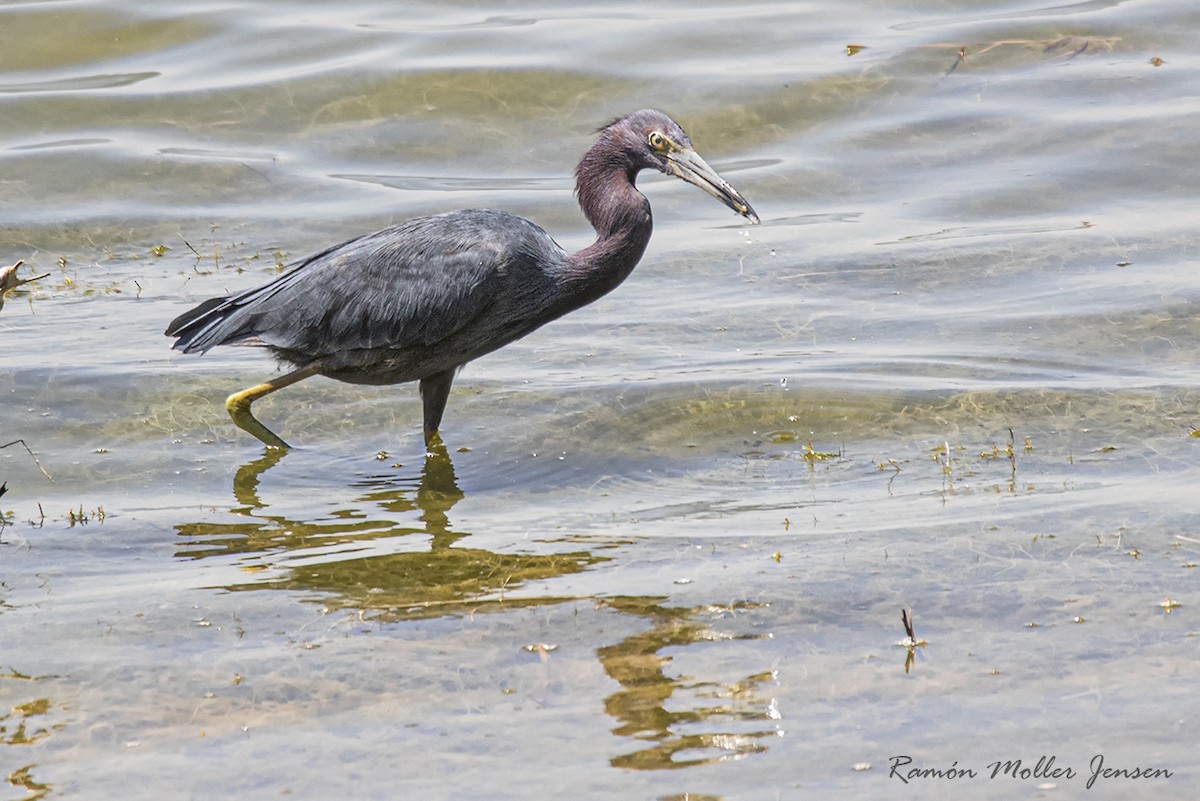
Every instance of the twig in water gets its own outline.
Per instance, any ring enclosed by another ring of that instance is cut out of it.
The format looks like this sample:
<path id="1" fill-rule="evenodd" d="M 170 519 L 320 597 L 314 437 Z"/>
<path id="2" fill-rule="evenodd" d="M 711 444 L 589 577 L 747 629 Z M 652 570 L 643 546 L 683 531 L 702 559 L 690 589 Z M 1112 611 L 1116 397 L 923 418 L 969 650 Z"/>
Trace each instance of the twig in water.
<path id="1" fill-rule="evenodd" d="M 28 446 L 23 439 L 18 439 L 0 446 L 0 450 L 14 445 L 19 444 L 27 451 L 33 461 L 38 467 L 41 472 L 53 483 L 53 479 L 40 463 L 33 452 Z"/>
<path id="2" fill-rule="evenodd" d="M 917 639 L 914 634 L 912 609 L 903 608 L 901 618 L 907 637 L 896 645 L 906 648 L 905 674 L 910 673 L 914 666 L 916 650 L 926 645 L 926 641 Z"/>

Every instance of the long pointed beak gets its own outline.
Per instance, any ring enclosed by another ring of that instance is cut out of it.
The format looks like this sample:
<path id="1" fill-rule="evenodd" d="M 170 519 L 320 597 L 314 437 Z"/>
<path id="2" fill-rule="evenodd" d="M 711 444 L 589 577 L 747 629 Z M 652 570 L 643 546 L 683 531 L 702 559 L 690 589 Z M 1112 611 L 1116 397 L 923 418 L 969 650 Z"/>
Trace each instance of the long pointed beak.
<path id="1" fill-rule="evenodd" d="M 667 165 L 670 173 L 698 187 L 748 219 L 752 223 L 756 224 L 760 222 L 759 217 L 744 198 L 691 148 L 680 148 L 667 153 Z"/>

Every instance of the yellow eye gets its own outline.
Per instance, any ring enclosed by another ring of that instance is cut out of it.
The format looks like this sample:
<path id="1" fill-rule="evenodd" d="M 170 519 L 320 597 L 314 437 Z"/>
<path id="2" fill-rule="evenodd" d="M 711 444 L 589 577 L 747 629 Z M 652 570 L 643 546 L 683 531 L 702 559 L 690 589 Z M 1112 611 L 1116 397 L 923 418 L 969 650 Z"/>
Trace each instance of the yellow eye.
<path id="1" fill-rule="evenodd" d="M 668 147 L 668 140 L 660 131 L 652 131 L 648 137 L 648 143 L 653 150 L 660 152 L 665 151 Z"/>

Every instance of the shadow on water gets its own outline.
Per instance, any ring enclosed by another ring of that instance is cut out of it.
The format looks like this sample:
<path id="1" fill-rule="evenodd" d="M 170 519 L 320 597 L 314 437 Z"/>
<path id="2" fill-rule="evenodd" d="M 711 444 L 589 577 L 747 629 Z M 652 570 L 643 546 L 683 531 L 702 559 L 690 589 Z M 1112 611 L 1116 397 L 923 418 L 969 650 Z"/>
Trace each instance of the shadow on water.
<path id="1" fill-rule="evenodd" d="M 729 682 L 670 671 L 671 650 L 767 636 L 724 632 L 721 622 L 743 617 L 757 607 L 745 601 L 720 608 L 663 605 L 664 598 L 635 596 L 585 597 L 524 592 L 527 585 L 579 573 L 613 560 L 587 551 L 546 554 L 510 554 L 460 546 L 469 533 L 453 529 L 449 513 L 464 496 L 449 455 L 440 443 L 428 451 L 419 477 L 405 479 L 370 477 L 357 483 L 355 505 L 337 511 L 330 522 L 313 522 L 270 513 L 261 491 L 263 475 L 281 462 L 286 452 L 272 449 L 237 470 L 232 489 L 237 504 L 229 512 L 245 520 L 234 523 L 194 522 L 176 526 L 186 545 L 175 554 L 183 559 L 271 554 L 277 574 L 265 580 L 225 586 L 228 591 L 279 589 L 319 594 L 324 608 L 355 613 L 360 620 L 390 625 L 431 618 L 509 612 L 525 608 L 591 600 L 595 606 L 650 626 L 594 651 L 606 675 L 620 686 L 601 701 L 605 712 L 617 721 L 612 733 L 641 747 L 609 759 L 614 768 L 641 770 L 679 769 L 740 758 L 767 750 L 766 739 L 781 734 L 767 686 L 775 680 L 770 668 Z M 429 546 L 416 551 L 378 553 L 391 539 L 425 536 Z M 348 547 L 358 550 L 369 547 L 376 553 L 346 557 Z M 368 515 L 362 508 L 375 508 L 386 515 Z M 402 522 L 415 513 L 420 526 Z M 302 563 L 296 566 L 279 565 L 291 558 Z"/>

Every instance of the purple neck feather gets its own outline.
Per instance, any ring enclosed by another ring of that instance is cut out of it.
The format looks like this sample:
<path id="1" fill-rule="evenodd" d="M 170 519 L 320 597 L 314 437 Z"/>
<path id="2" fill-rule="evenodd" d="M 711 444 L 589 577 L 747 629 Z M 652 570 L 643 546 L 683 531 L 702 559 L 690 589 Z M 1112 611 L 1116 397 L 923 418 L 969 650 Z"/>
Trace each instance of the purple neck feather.
<path id="1" fill-rule="evenodd" d="M 593 244 L 569 257 L 568 279 L 586 281 L 588 302 L 610 291 L 627 278 L 643 255 L 652 231 L 652 219 L 649 201 L 636 189 L 635 178 L 641 166 L 634 163 L 618 142 L 620 134 L 612 126 L 604 130 L 599 139 L 583 157 L 576 169 L 576 193 L 584 215 L 597 231 L 597 239 Z"/>

